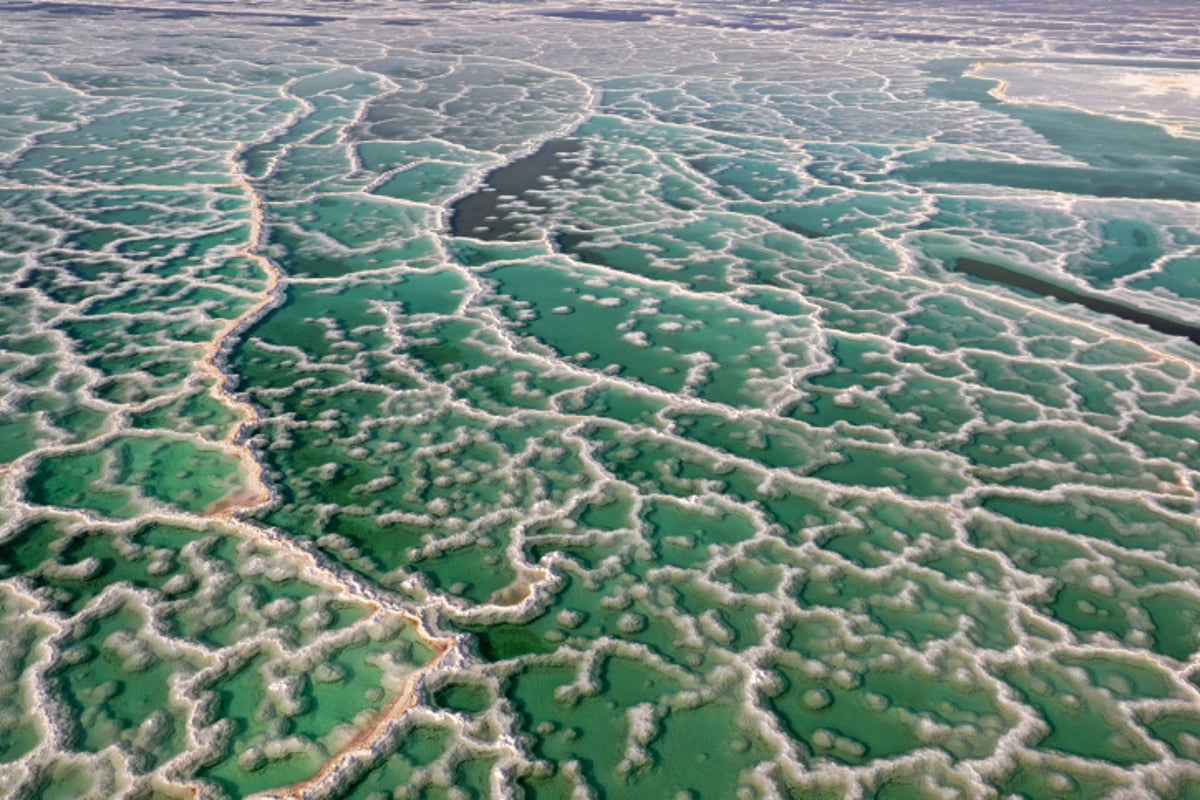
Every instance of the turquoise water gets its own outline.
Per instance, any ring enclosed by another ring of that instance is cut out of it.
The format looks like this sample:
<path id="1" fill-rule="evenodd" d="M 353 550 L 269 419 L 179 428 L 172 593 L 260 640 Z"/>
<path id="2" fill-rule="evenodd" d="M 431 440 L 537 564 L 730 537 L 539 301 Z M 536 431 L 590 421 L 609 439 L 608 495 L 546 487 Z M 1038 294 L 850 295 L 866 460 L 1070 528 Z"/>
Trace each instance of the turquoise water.
<path id="1" fill-rule="evenodd" d="M 0 12 L 0 643 L 0 786 L 18 798 L 656 798 L 1195 797 L 1200 783 L 1200 526 L 1200 286 L 1198 41 L 1184 4 L 1113 10 L 1109 27 L 1081 26 L 1094 7 L 937 7 L 940 34 L 929 33 L 929 7 L 690 3 L 568 9 L 518 3 L 214 8 L 31 5 Z"/>

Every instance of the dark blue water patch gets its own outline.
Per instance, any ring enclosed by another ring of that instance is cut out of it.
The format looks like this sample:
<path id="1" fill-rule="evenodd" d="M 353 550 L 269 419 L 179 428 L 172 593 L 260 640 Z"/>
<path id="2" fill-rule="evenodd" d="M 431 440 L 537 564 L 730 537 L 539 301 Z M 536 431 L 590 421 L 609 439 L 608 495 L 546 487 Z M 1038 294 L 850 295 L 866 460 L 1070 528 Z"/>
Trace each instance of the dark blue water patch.
<path id="1" fill-rule="evenodd" d="M 968 258 L 959 258 L 952 261 L 951 269 L 976 279 L 1005 285 L 1031 295 L 1048 297 L 1083 306 L 1091 310 L 1145 326 L 1164 334 L 1185 337 L 1200 346 L 1200 326 L 1184 323 L 1097 296 L 1080 292 L 1001 265 Z"/>
<path id="2" fill-rule="evenodd" d="M 31 2 L 0 5 L 0 11 L 32 11 L 57 15 L 94 17 L 98 15 L 110 16 L 117 13 L 129 13 L 152 19 L 177 20 L 216 17 L 236 17 L 246 19 L 260 20 L 267 26 L 297 26 L 308 27 L 331 21 L 342 20 L 347 17 L 336 15 L 302 14 L 283 12 L 251 12 L 228 9 L 203 9 L 148 6 L 132 6 L 98 3 Z"/>
<path id="3" fill-rule="evenodd" d="M 887 38 L 898 41 L 907 41 L 929 43 L 944 43 L 956 41 L 958 37 L 949 34 L 917 33 L 894 32 L 887 34 Z"/>
<path id="4" fill-rule="evenodd" d="M 82 16 L 111 15 L 120 9 L 107 6 L 84 4 L 76 4 L 66 5 L 55 3 L 36 2 L 38 3 L 24 3 L 10 4 L 0 7 L 1 11 L 33 11 L 66 16 Z"/>
<path id="5" fill-rule="evenodd" d="M 274 18 L 266 20 L 261 24 L 267 27 L 312 27 L 324 24 L 327 20 L 319 18 L 301 16 L 300 17 Z"/>
<path id="6" fill-rule="evenodd" d="M 584 166 L 570 157 L 584 149 L 582 143 L 575 139 L 554 139 L 546 142 L 536 151 L 488 174 L 480 190 L 457 200 L 452 206 L 450 225 L 453 235 L 487 240 L 539 238 L 531 229 L 529 216 L 547 208 L 547 203 L 538 195 L 545 179 L 558 180 L 570 177 Z"/>
<path id="7" fill-rule="evenodd" d="M 636 9 L 584 10 L 569 9 L 571 10 L 561 10 L 538 12 L 541 16 L 571 19 L 597 21 L 638 22 L 647 22 L 658 16 L 674 16 L 676 12 L 672 10 L 644 10 Z"/>

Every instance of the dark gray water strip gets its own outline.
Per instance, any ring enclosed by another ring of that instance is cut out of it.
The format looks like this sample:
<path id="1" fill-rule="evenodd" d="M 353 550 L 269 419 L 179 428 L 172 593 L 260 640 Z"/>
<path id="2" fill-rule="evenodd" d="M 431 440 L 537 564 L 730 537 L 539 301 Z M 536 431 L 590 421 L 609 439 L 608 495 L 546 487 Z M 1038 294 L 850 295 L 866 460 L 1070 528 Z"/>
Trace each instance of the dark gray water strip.
<path id="1" fill-rule="evenodd" d="M 584 146 L 576 139 L 554 139 L 546 142 L 536 151 L 488 174 L 484 185 L 479 191 L 463 197 L 453 204 L 450 225 L 454 235 L 488 240 L 527 238 L 524 214 L 513 214 L 514 198 L 527 214 L 530 209 L 546 208 L 545 203 L 535 195 L 542 187 L 543 176 L 558 180 L 569 176 L 579 165 L 567 157 L 582 150 Z"/>
<path id="2" fill-rule="evenodd" d="M 959 258 L 954 261 L 953 270 L 978 279 L 1002 284 L 1028 292 L 1080 305 L 1095 311 L 1147 326 L 1161 333 L 1188 338 L 1200 346 L 1200 326 L 1180 322 L 1099 297 L 1079 292 L 1039 278 L 999 265 L 968 258 Z"/>

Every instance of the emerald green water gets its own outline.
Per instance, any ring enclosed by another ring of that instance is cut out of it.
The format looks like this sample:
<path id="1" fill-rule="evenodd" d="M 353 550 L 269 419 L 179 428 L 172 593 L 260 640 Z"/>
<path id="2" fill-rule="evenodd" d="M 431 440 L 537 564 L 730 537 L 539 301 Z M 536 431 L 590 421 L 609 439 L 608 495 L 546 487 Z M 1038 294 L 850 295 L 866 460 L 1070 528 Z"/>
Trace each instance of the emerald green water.
<path id="1" fill-rule="evenodd" d="M 714 3 L 556 9 L 521 3 L 337 8 L 297 0 L 268 9 L 114 8 L 83 9 L 21 5 L 0 16 L 0 704 L 0 791 L 31 800 L 214 798 L 780 798 L 1193 797 L 1200 782 L 1200 527 L 1200 351 L 1196 350 L 1200 113 L 1183 101 L 1197 77 L 1191 15 L 1169 3 L 1112 10 L 1103 36 L 1082 2 L 1042 9 Z M 987 60 L 989 71 L 1023 70 L 1003 101 L 971 69 Z M 1053 77 L 1065 58 L 1090 90 L 1062 98 Z M 1123 91 L 1139 112 L 1112 116 Z"/>

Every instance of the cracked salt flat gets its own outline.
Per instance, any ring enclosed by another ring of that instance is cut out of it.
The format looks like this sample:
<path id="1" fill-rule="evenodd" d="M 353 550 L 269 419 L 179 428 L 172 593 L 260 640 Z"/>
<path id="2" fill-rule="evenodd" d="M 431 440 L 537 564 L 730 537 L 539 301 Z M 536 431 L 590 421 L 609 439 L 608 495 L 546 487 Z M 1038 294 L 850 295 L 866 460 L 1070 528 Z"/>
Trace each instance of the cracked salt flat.
<path id="1" fill-rule="evenodd" d="M 1197 135 L 1187 125 L 1196 118 L 1200 100 L 1200 77 L 1169 68 L 1145 68 L 1129 64 L 1121 65 L 1072 64 L 1068 63 L 984 64 L 972 74 L 1002 82 L 993 92 L 1000 99 L 1009 98 L 1021 103 L 1036 102 L 1073 107 L 1107 116 L 1153 121 L 1166 127 L 1177 135 Z"/>
<path id="2" fill-rule="evenodd" d="M 980 262 L 1184 326 L 1197 325 L 1197 263 L 1195 118 L 1172 107 L 1173 129 L 1010 92 L 997 100 L 998 61 L 1044 76 L 1063 60 L 1120 88 L 1147 73 L 1185 84 L 1194 77 L 1195 34 L 1187 8 L 1163 4 L 1100 24 L 1085 6 L 977 8 L 912 7 L 662 3 L 640 9 L 453 3 L 403 16 L 386 5 L 205 7 L 37 4 L 4 8 L 0 264 L 4 397 L 0 609 L 7 659 L 0 670 L 0 779 L 15 797 L 795 797 L 1189 796 L 1200 772 L 1196 499 L 1200 402 L 1195 345 L 1107 312 L 965 277 L 955 265 Z"/>

